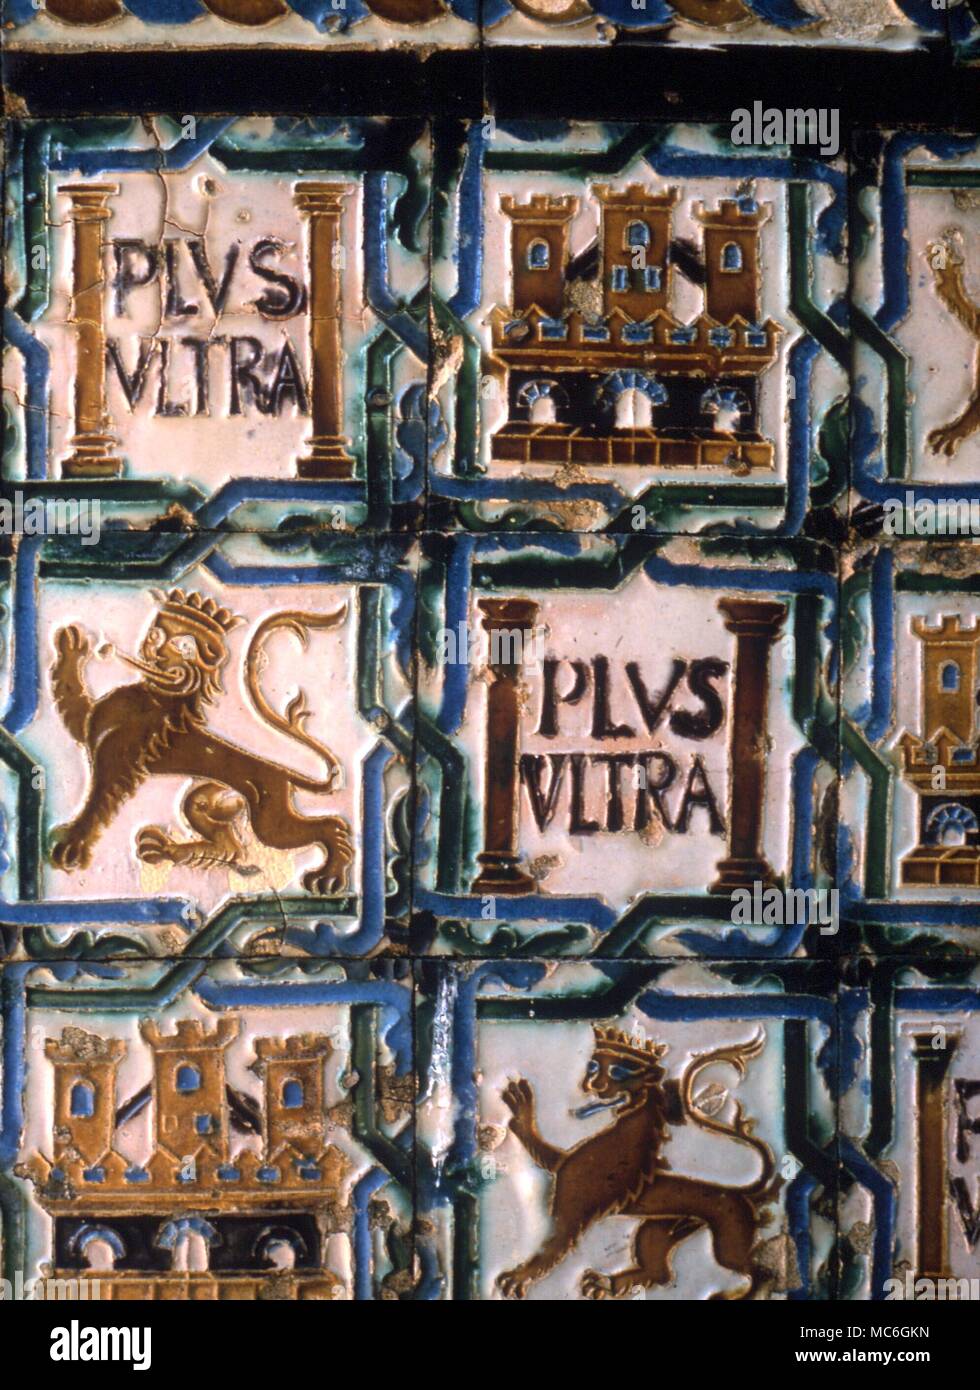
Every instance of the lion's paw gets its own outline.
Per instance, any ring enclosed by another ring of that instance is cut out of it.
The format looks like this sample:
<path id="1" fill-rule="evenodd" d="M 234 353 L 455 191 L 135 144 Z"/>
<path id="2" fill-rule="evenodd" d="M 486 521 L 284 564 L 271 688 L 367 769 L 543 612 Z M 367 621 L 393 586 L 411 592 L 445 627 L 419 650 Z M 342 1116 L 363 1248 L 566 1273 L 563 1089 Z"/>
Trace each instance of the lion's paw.
<path id="1" fill-rule="evenodd" d="M 91 844 L 84 836 L 73 834 L 69 831 L 60 829 L 55 832 L 55 836 L 50 853 L 50 859 L 55 868 L 68 872 L 85 869 L 91 863 L 92 851 Z"/>
<path id="2" fill-rule="evenodd" d="M 81 660 L 87 657 L 92 652 L 92 640 L 82 627 L 73 624 L 60 629 L 55 637 L 55 643 L 59 656 L 63 660 Z"/>
<path id="3" fill-rule="evenodd" d="M 507 1298 L 524 1299 L 532 1281 L 525 1269 L 520 1267 L 514 1270 L 507 1271 L 498 1276 L 496 1283 L 499 1290 L 503 1297 Z"/>
<path id="4" fill-rule="evenodd" d="M 598 1271 L 587 1268 L 582 1277 L 580 1286 L 583 1297 L 593 1300 L 600 1300 L 615 1296 L 612 1279 Z"/>

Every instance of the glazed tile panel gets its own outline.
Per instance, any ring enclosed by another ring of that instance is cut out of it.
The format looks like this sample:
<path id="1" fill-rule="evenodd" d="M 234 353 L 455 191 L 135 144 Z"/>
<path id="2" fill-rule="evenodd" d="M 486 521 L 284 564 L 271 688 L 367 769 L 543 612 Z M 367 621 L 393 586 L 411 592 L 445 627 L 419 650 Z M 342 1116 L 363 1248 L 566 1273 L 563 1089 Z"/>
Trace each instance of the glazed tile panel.
<path id="1" fill-rule="evenodd" d="M 976 1187 L 980 1084 L 980 977 L 975 956 L 939 962 L 917 959 L 913 951 L 908 959 L 863 963 L 840 992 L 841 1040 L 840 1148 L 842 1165 L 840 1220 L 841 1298 L 913 1298 L 918 1279 L 953 1280 L 960 1293 L 933 1293 L 931 1297 L 971 1297 L 962 1280 L 976 1280 L 980 1255 L 980 1215 Z"/>
<path id="2" fill-rule="evenodd" d="M 566 963 L 510 962 L 456 966 L 435 961 L 419 967 L 420 1197 L 432 1206 L 431 1230 L 448 1290 L 455 1299 L 526 1298 L 541 1299 L 761 1297 L 824 1299 L 834 1294 L 836 1026 L 832 971 L 811 961 L 768 966 L 764 981 L 732 964 Z"/>
<path id="3" fill-rule="evenodd" d="M 11 1005 L 4 1032 L 5 1114 L 1 1173 L 7 1278 L 32 1281 L 40 1275 L 79 1282 L 82 1297 L 118 1300 L 392 1299 L 412 1291 L 412 1093 L 411 979 L 383 967 L 373 971 L 323 962 L 315 974 L 281 963 L 271 974 L 260 959 L 197 960 L 193 972 L 176 960 L 121 964 L 108 972 L 47 958 L 4 968 L 4 997 Z"/>
<path id="4" fill-rule="evenodd" d="M 470 954 L 685 954 L 777 956 L 820 944 L 821 927 L 764 916 L 754 890 L 771 879 L 804 891 L 833 888 L 837 742 L 835 654 L 827 639 L 836 624 L 837 557 L 821 545 L 584 537 L 460 538 L 426 538 L 420 589 L 418 747 L 419 814 L 414 927 L 417 950 Z"/>
<path id="5" fill-rule="evenodd" d="M 7 347 L 3 373 L 14 426 L 3 469 L 29 495 L 98 496 L 104 517 L 144 527 L 165 517 L 178 526 L 272 530 L 298 512 L 335 531 L 397 528 L 409 523 L 422 486 L 425 463 L 427 133 L 419 122 L 256 119 L 236 121 L 186 118 L 13 124 L 8 130 Z"/>
<path id="6" fill-rule="evenodd" d="M 169 532 L 142 539 L 122 531 L 87 549 L 77 537 L 22 541 L 15 561 L 3 561 L 5 615 L 3 771 L 5 921 L 26 927 L 95 930 L 117 948 L 143 949 L 146 938 L 171 953 L 221 941 L 239 950 L 312 949 L 314 955 L 362 955 L 406 931 L 408 906 L 411 649 L 414 556 L 408 541 L 362 541 L 330 535 L 313 545 L 280 536 L 211 537 Z"/>
<path id="7" fill-rule="evenodd" d="M 852 442 L 855 518 L 868 527 L 885 520 L 889 509 L 948 499 L 968 504 L 980 502 L 980 384 L 977 380 L 977 248 L 980 237 L 980 146 L 975 135 L 874 132 L 857 137 L 853 166 L 857 230 L 853 261 L 854 374 L 858 389 Z M 929 533 L 915 529 L 914 516 L 897 529 L 910 535 Z"/>
<path id="8" fill-rule="evenodd" d="M 960 937 L 977 952 L 980 911 L 980 786 L 977 768 L 977 694 L 980 653 L 980 577 L 974 540 L 871 543 L 845 553 L 842 589 L 843 697 L 841 728 L 841 884 L 853 918 L 885 931 L 875 937 L 876 948 L 887 952 L 912 933 Z"/>
<path id="9" fill-rule="evenodd" d="M 445 427 L 430 436 L 430 524 L 474 527 L 697 531 L 709 523 L 738 521 L 785 534 L 798 533 L 806 510 L 833 507 L 845 488 L 849 349 L 847 335 L 847 179 L 843 162 L 790 157 L 790 149 L 735 147 L 714 128 L 484 122 L 457 149 L 440 149 L 439 166 L 456 168 L 455 186 L 438 206 L 433 282 L 438 333 L 435 366 Z"/>
<path id="10" fill-rule="evenodd" d="M 472 0 L 38 0 L 3 0 L 11 47 L 69 51 L 98 49 L 169 48 L 288 47 L 323 52 L 334 48 L 468 46 L 478 43 L 477 7 Z"/>

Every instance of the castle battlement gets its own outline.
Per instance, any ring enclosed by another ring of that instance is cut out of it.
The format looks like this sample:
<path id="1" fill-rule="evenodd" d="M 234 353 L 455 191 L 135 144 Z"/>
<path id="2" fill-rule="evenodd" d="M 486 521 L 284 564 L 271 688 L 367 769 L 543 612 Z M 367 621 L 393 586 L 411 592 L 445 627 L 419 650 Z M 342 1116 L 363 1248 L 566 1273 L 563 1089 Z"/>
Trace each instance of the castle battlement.
<path id="1" fill-rule="evenodd" d="M 126 1055 L 127 1048 L 124 1039 L 104 1039 L 99 1036 L 74 1027 L 64 1027 L 60 1039 L 45 1039 L 45 1055 L 49 1060 L 71 1064 L 91 1062 L 116 1062 Z"/>
<path id="2" fill-rule="evenodd" d="M 509 195 L 503 195 L 500 199 L 501 210 L 509 217 L 516 221 L 565 221 L 576 215 L 579 209 L 579 199 L 573 195 L 564 195 L 558 196 L 533 194 L 526 204 Z"/>
<path id="3" fill-rule="evenodd" d="M 215 1031 L 208 1032 L 202 1021 L 195 1019 L 181 1019 L 176 1022 L 174 1034 L 162 1034 L 155 1021 L 141 1021 L 140 1026 L 141 1037 L 157 1052 L 181 1052 L 190 1049 L 227 1047 L 238 1035 L 240 1023 L 235 1016 L 226 1016 L 219 1019 Z"/>
<path id="4" fill-rule="evenodd" d="M 646 186 L 639 183 L 631 183 L 623 190 L 615 190 L 609 185 L 592 184 L 590 192 L 605 207 L 619 207 L 639 210 L 643 208 L 672 210 L 680 201 L 680 191 L 675 185 L 657 193 L 651 192 Z"/>
<path id="5" fill-rule="evenodd" d="M 931 625 L 926 618 L 919 616 L 913 617 L 911 623 L 912 632 L 917 636 L 924 639 L 963 640 L 972 644 L 980 641 L 980 620 L 974 620 L 972 626 L 964 627 L 961 616 L 957 615 L 944 615 L 937 624 Z"/>

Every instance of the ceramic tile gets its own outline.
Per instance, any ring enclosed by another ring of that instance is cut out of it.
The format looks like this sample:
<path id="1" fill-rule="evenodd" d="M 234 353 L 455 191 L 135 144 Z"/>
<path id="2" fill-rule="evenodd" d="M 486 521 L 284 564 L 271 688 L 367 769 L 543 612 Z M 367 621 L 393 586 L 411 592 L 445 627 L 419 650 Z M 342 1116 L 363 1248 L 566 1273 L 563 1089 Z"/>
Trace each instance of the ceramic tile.
<path id="1" fill-rule="evenodd" d="M 808 512 L 833 508 L 845 485 L 849 348 L 846 335 L 846 177 L 842 163 L 786 161 L 784 151 L 735 147 L 714 127 L 486 123 L 472 127 L 463 148 L 440 152 L 439 162 L 458 171 L 451 197 L 438 202 L 433 279 L 437 333 L 434 382 L 445 421 L 430 433 L 430 524 L 490 529 L 699 531 L 711 522 L 796 534 Z"/>
<path id="2" fill-rule="evenodd" d="M 420 591 L 418 749 L 420 843 L 416 853 L 415 950 L 477 955 L 644 954 L 771 955 L 832 949 L 837 737 L 834 654 L 828 639 L 836 620 L 836 555 L 823 547 L 632 538 L 426 538 Z"/>
<path id="3" fill-rule="evenodd" d="M 688 49 L 747 44 L 903 49 L 945 42 L 947 29 L 945 11 L 914 0 L 775 0 L 558 0 L 494 0 L 484 7 L 485 38 L 488 43 L 592 44 L 650 39 Z"/>
<path id="4" fill-rule="evenodd" d="M 401 529 L 411 524 L 423 477 L 427 340 L 425 299 L 428 136 L 422 123 L 393 120 L 183 119 L 27 122 L 9 129 L 7 288 L 10 308 L 3 382 L 13 421 L 4 474 L 26 497 L 97 498 L 105 518 L 144 527 L 160 521 L 211 528 L 275 529 L 287 515 L 302 512 L 326 529 Z"/>
<path id="5" fill-rule="evenodd" d="M 446 1287 L 455 1298 L 581 1299 L 827 1298 L 833 1294 L 836 1178 L 833 1089 L 836 1072 L 834 973 L 816 962 L 785 962 L 772 966 L 763 982 L 731 963 L 524 963 L 427 964 L 420 968 L 424 994 L 419 1002 L 419 1199 L 430 1219 Z"/>
<path id="6" fill-rule="evenodd" d="M 9 48 L 66 53 L 97 50 L 172 49 L 264 47 L 301 49 L 322 53 L 351 47 L 428 49 L 435 47 L 472 45 L 478 42 L 477 9 L 471 0 L 37 0 L 5 0 L 4 10 Z"/>
<path id="7" fill-rule="evenodd" d="M 840 994 L 842 1089 L 840 1114 L 842 1175 L 840 1219 L 841 1297 L 851 1299 L 980 1298 L 980 1223 L 976 1187 L 980 1084 L 980 968 L 975 961 L 917 961 L 913 954 L 907 958 L 866 962 Z"/>
<path id="8" fill-rule="evenodd" d="M 977 696 L 980 685 L 980 578 L 976 546 L 970 541 L 937 541 L 862 545 L 845 555 L 842 590 L 843 715 L 841 725 L 842 769 L 842 840 L 840 874 L 847 915 L 866 925 L 875 948 L 887 951 L 897 942 L 929 937 L 918 948 L 945 951 L 945 941 L 958 938 L 976 953 L 980 950 L 980 778 L 977 771 Z"/>
<path id="9" fill-rule="evenodd" d="M 397 947 L 406 929 L 411 662 L 414 557 L 410 540 L 280 535 L 225 538 L 163 533 L 150 538 L 115 532 L 92 554 L 73 538 L 22 542 L 15 561 L 4 563 L 5 656 L 2 797 L 4 816 L 4 920 L 70 952 L 94 932 L 116 946 L 148 940 L 170 954 L 220 940 L 243 952 L 354 956 Z"/>
<path id="10" fill-rule="evenodd" d="M 875 132 L 858 137 L 855 148 L 854 187 L 858 226 L 855 238 L 853 274 L 854 371 L 858 389 L 853 442 L 854 518 L 864 531 L 876 528 L 892 535 L 929 536 L 972 527 L 958 517 L 956 508 L 973 506 L 972 535 L 980 535 L 980 413 L 976 364 L 977 245 L 980 238 L 980 143 L 975 135 Z M 952 517 L 934 515 L 938 504 L 948 504 Z"/>
<path id="11" fill-rule="evenodd" d="M 107 1300 L 393 1299 L 408 1295 L 414 1286 L 412 1251 L 412 1163 L 403 1141 L 411 1131 L 412 1085 L 411 980 L 381 964 L 370 970 L 323 961 L 314 977 L 294 965 L 268 981 L 245 960 L 199 960 L 192 974 L 176 959 L 118 966 L 111 976 L 80 960 L 71 970 L 44 959 L 5 967 L 5 1119 L 2 1178 L 8 1199 L 6 1277 L 76 1281 L 77 1297 Z"/>

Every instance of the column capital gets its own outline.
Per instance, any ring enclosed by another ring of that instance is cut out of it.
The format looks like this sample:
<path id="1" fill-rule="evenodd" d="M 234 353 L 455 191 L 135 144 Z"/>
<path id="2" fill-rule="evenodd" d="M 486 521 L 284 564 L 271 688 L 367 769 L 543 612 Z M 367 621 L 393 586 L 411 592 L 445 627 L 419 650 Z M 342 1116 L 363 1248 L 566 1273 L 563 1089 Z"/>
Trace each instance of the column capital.
<path id="1" fill-rule="evenodd" d="M 716 605 L 724 617 L 726 628 L 738 637 L 743 636 L 763 637 L 771 640 L 777 635 L 788 613 L 788 606 L 781 602 L 749 599 L 721 598 Z"/>
<path id="2" fill-rule="evenodd" d="M 300 213 L 307 216 L 340 215 L 343 210 L 343 199 L 351 195 L 355 190 L 355 186 L 350 184 L 314 181 L 297 183 L 293 189 L 294 202 Z"/>
<path id="3" fill-rule="evenodd" d="M 537 618 L 539 605 L 536 601 L 521 597 L 507 598 L 478 598 L 477 605 L 482 615 L 482 624 L 485 630 L 489 632 L 503 628 L 532 626 Z"/>
<path id="4" fill-rule="evenodd" d="M 58 192 L 69 196 L 71 203 L 69 215 L 72 220 L 78 222 L 91 222 L 108 220 L 112 215 L 112 209 L 107 206 L 108 200 L 120 194 L 120 185 L 114 184 L 68 183 L 57 187 Z"/>

